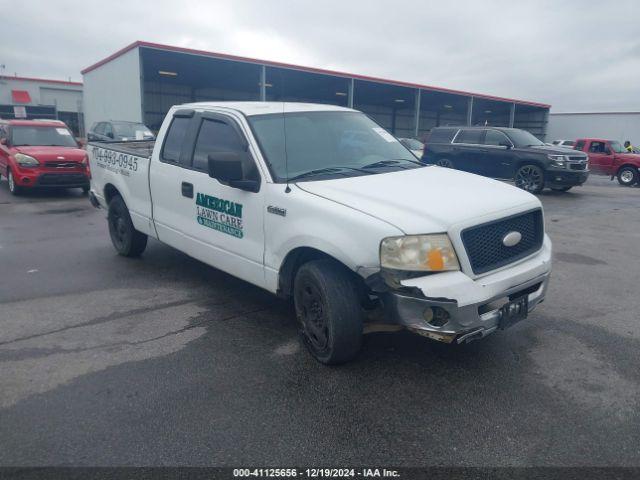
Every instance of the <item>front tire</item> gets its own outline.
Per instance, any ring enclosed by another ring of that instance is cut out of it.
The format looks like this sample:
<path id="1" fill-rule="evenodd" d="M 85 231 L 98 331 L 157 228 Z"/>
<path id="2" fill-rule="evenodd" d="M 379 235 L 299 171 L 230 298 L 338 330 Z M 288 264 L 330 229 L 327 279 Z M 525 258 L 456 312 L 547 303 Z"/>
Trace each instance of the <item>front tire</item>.
<path id="1" fill-rule="evenodd" d="M 363 331 L 363 314 L 355 282 L 347 269 L 333 260 L 324 259 L 309 262 L 301 266 L 296 275 L 294 283 L 294 302 L 297 317 L 302 326 L 302 336 L 307 349 L 319 362 L 329 365 L 344 363 L 354 358 L 361 348 Z"/>
<path id="2" fill-rule="evenodd" d="M 10 193 L 15 196 L 16 196 L 20 195 L 22 191 L 21 187 L 16 184 L 15 181 L 14 177 L 11 170 L 9 169 L 7 173 L 8 184 Z"/>
<path id="3" fill-rule="evenodd" d="M 634 168 L 629 166 L 625 166 L 618 171 L 617 176 L 618 181 L 620 185 L 625 186 L 632 186 L 638 182 L 639 178 L 638 171 Z"/>
<path id="4" fill-rule="evenodd" d="M 536 165 L 531 164 L 527 164 L 519 167 L 514 176 L 515 185 L 520 188 L 534 194 L 540 193 L 544 188 L 545 183 L 544 176 L 544 171 Z"/>
<path id="5" fill-rule="evenodd" d="M 108 211 L 108 223 L 111 239 L 114 247 L 119 255 L 130 257 L 136 257 L 142 254 L 146 247 L 147 243 L 147 235 L 135 230 L 127 207 L 121 196 L 117 195 L 110 200 Z"/>

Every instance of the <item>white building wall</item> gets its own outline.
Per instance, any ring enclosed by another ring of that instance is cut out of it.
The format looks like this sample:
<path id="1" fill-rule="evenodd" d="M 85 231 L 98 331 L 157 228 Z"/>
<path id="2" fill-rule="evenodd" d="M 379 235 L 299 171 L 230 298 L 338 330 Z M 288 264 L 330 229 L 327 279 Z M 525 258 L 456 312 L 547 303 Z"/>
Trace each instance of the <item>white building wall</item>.
<path id="1" fill-rule="evenodd" d="M 88 72 L 83 75 L 84 91 L 84 107 L 85 129 L 89 129 L 93 123 L 103 120 L 109 120 L 142 121 L 141 75 L 140 70 L 139 49 L 135 48 L 118 57 Z"/>
<path id="2" fill-rule="evenodd" d="M 622 142 L 629 140 L 634 145 L 640 145 L 640 112 L 620 113 L 550 113 L 549 118 L 547 141 L 558 139 L 566 139 L 573 140 L 579 138 L 602 138 L 616 140 Z"/>
<path id="3" fill-rule="evenodd" d="M 72 112 L 78 112 L 78 107 L 82 105 L 83 89 L 81 85 L 69 85 L 62 83 L 56 83 L 33 79 L 35 80 L 16 79 L 9 77 L 2 77 L 0 80 L 0 104 L 7 105 L 14 104 L 11 92 L 14 90 L 27 91 L 31 98 L 31 102 L 24 105 L 40 105 L 51 106 L 55 105 L 59 111 Z"/>

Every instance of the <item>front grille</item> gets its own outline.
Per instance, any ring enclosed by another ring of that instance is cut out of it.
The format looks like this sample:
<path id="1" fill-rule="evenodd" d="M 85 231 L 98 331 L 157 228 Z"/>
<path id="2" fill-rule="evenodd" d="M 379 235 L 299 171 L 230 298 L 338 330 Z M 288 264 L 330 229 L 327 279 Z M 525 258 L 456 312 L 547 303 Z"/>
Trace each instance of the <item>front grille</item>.
<path id="1" fill-rule="evenodd" d="M 587 158 L 584 156 L 568 156 L 569 161 L 573 161 L 586 162 Z"/>
<path id="2" fill-rule="evenodd" d="M 571 170 L 586 170 L 587 166 L 587 164 L 585 163 L 571 163 L 570 162 L 569 167 Z"/>
<path id="3" fill-rule="evenodd" d="M 61 161 L 48 161 L 44 163 L 46 164 L 45 165 L 50 168 L 76 168 L 81 165 L 77 162 Z"/>
<path id="4" fill-rule="evenodd" d="M 525 257 L 540 249 L 542 245 L 544 231 L 542 211 L 538 209 L 529 212 L 468 228 L 462 231 L 461 237 L 474 274 L 481 274 L 501 267 Z M 520 242 L 510 247 L 504 245 L 503 240 L 509 232 L 518 232 L 522 235 Z"/>
<path id="5" fill-rule="evenodd" d="M 39 177 L 38 184 L 43 186 L 58 185 L 62 186 L 65 185 L 76 185 L 86 183 L 88 183 L 87 177 L 82 174 L 44 174 Z"/>

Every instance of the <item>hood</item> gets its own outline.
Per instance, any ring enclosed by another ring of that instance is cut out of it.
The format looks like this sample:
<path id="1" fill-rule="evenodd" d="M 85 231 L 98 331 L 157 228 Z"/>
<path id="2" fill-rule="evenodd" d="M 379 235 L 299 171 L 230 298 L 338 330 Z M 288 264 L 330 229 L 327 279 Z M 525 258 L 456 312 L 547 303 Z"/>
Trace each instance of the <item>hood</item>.
<path id="1" fill-rule="evenodd" d="M 528 149 L 535 150 L 543 152 L 547 154 L 556 155 L 568 155 L 572 154 L 586 156 L 586 154 L 580 150 L 576 150 L 569 147 L 564 147 L 544 145 L 534 146 L 525 148 Z"/>
<path id="2" fill-rule="evenodd" d="M 408 234 L 443 232 L 449 231 L 455 224 L 480 223 L 482 218 L 511 210 L 522 210 L 540 207 L 540 201 L 531 194 L 508 184 L 477 175 L 440 167 L 431 166 L 422 168 L 387 173 L 321 181 L 300 182 L 296 185 L 303 190 L 358 210 L 391 224 Z"/>
<path id="3" fill-rule="evenodd" d="M 17 152 L 25 154 L 33 157 L 40 161 L 47 161 L 64 160 L 74 162 L 80 162 L 86 157 L 86 151 L 78 148 L 51 146 L 18 146 L 13 148 Z"/>

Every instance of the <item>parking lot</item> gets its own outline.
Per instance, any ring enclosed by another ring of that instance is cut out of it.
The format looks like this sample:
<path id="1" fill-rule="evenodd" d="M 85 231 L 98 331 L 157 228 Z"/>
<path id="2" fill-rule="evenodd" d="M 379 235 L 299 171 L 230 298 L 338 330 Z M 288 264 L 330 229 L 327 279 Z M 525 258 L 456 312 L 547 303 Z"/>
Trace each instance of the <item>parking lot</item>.
<path id="1" fill-rule="evenodd" d="M 466 346 L 452 347 L 406 333 L 367 334 L 363 350 L 355 361 L 340 367 L 321 366 L 300 347 L 293 308 L 270 294 L 192 259 L 154 240 L 140 260 L 117 257 L 109 240 L 104 211 L 95 210 L 78 190 L 11 197 L 4 177 L 0 187 L 0 465 L 328 465 L 555 465 L 640 465 L 640 333 L 638 285 L 640 281 L 640 188 L 623 188 L 603 177 L 591 177 L 585 186 L 564 194 L 542 193 L 547 230 L 554 243 L 554 269 L 547 299 L 524 323 Z"/>

